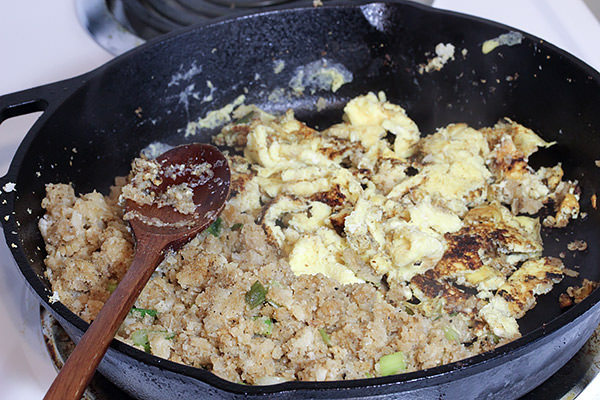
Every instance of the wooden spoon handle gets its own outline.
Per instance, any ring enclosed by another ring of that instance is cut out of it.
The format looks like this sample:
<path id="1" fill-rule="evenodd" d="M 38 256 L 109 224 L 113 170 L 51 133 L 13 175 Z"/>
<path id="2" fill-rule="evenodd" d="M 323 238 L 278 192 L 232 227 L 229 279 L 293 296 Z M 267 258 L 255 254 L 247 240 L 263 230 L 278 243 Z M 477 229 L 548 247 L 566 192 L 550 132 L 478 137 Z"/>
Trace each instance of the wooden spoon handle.
<path id="1" fill-rule="evenodd" d="M 115 334 L 135 302 L 139 294 L 151 276 L 163 256 L 162 250 L 166 245 L 161 238 L 144 237 L 138 238 L 136 248 L 144 251 L 137 251 L 130 267 L 93 322 L 86 331 L 55 379 L 45 396 L 44 400 L 73 400 L 80 399 L 83 393 L 109 346 Z"/>

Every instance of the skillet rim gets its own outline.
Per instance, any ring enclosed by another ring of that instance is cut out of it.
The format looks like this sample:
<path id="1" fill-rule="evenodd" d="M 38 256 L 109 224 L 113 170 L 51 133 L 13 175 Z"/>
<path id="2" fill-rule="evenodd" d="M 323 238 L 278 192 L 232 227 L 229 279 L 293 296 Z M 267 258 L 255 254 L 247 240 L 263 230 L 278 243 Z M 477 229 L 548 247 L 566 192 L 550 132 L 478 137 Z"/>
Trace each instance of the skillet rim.
<path id="1" fill-rule="evenodd" d="M 600 301 L 600 289 L 597 289 L 583 301 L 559 315 L 546 324 L 507 344 L 490 351 L 455 362 L 427 369 L 391 376 L 342 381 L 291 381 L 273 385 L 250 386 L 227 381 L 206 370 L 177 363 L 151 355 L 117 340 L 112 341 L 110 348 L 134 359 L 157 368 L 199 380 L 221 390 L 234 394 L 260 395 L 291 391 L 322 391 L 377 387 L 407 383 L 415 384 L 427 380 L 430 385 L 442 383 L 457 378 L 464 372 L 467 376 L 503 363 L 506 357 L 513 357 L 527 350 L 528 345 L 533 345 L 574 322 L 585 314 L 591 313 Z M 144 52 L 149 48 L 174 40 L 179 36 L 196 30 L 209 29 L 213 26 L 275 14 L 310 12 L 313 6 L 292 7 L 278 6 L 260 12 L 216 19 L 210 22 L 187 27 L 156 38 L 113 59 L 99 67 L 80 76 L 40 87 L 48 87 L 63 83 L 66 91 L 55 104 L 49 104 L 42 115 L 26 135 L 17 150 L 6 175 L 0 179 L 2 184 L 16 179 L 30 142 L 37 137 L 40 128 L 51 114 L 78 89 L 103 74 L 104 70 Z M 465 21 L 472 21 L 499 28 L 519 32 L 527 39 L 566 59 L 573 67 L 581 69 L 600 85 L 600 73 L 576 57 L 540 38 L 510 26 L 482 18 L 402 0 L 375 1 L 371 0 L 346 0 L 326 3 L 318 9 L 360 8 L 372 4 L 378 4 L 419 9 L 422 13 L 445 15 Z M 30 287 L 42 301 L 44 305 L 83 333 L 89 325 L 60 302 L 49 303 L 51 292 L 33 270 L 24 253 L 17 235 L 11 233 L 20 231 L 13 217 L 3 224 L 5 239 L 20 271 Z M 2 195 L 8 201 L 2 208 L 8 211 L 5 215 L 13 212 L 17 194 L 11 191 Z"/>

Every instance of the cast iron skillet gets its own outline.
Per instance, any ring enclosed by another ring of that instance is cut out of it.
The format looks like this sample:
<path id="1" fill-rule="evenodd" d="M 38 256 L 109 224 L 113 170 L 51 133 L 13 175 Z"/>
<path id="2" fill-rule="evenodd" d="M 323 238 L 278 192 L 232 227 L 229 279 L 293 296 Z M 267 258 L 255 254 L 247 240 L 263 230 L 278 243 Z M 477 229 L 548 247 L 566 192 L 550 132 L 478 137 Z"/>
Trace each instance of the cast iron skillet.
<path id="1" fill-rule="evenodd" d="M 489 54 L 481 54 L 482 42 L 514 29 L 479 19 L 402 2 L 364 3 L 347 2 L 323 7 L 272 11 L 191 28 L 144 45 L 83 76 L 1 97 L 0 120 L 35 111 L 45 111 L 22 142 L 0 187 L 15 182 L 17 191 L 2 191 L 0 202 L 6 240 L 25 279 L 76 342 L 87 325 L 60 303 L 49 304 L 50 288 L 43 274 L 44 245 L 36 225 L 43 212 L 40 206 L 46 182 L 71 182 L 80 193 L 97 189 L 106 193 L 115 176 L 127 174 L 130 160 L 152 141 L 177 144 L 193 141 L 209 141 L 215 130 L 205 130 L 190 138 L 183 135 L 187 122 L 233 101 L 238 95 L 246 93 L 246 104 L 254 103 L 276 113 L 292 107 L 300 119 L 322 128 L 341 118 L 343 104 L 356 95 L 384 89 L 390 100 L 404 106 L 425 134 L 451 122 L 464 121 L 476 127 L 493 125 L 500 117 L 510 117 L 558 144 L 531 160 L 537 166 L 562 162 L 568 179 L 579 179 L 583 190 L 581 204 L 588 218 L 575 221 L 566 230 L 543 232 L 548 255 L 566 252 L 566 267 L 579 266 L 580 278 L 567 278 L 549 294 L 540 298 L 538 307 L 521 319 L 523 337 L 494 351 L 448 365 L 402 375 L 342 382 L 290 382 L 262 388 L 227 382 L 202 369 L 188 367 L 157 358 L 115 341 L 101 364 L 100 371 L 129 394 L 146 399 L 183 398 L 254 398 L 270 395 L 280 398 L 456 398 L 517 397 L 531 390 L 564 364 L 586 341 L 600 321 L 599 290 L 571 309 L 560 311 L 557 296 L 584 277 L 600 281 L 599 254 L 600 214 L 590 206 L 590 195 L 599 191 L 600 169 L 593 164 L 600 156 L 600 75 L 590 67 L 553 46 L 527 34 L 520 45 L 499 47 Z M 335 92 L 307 89 L 301 97 L 293 94 L 288 85 L 296 68 L 324 58 L 346 67 L 354 78 Z M 456 45 L 455 59 L 438 72 L 419 74 L 417 68 L 440 42 Z M 574 255 L 566 250 L 567 243 L 575 239 L 587 240 L 589 250 Z M 319 97 L 326 99 L 327 107 L 318 113 L 315 105 Z M 285 68 L 277 74 L 274 60 L 284 60 Z M 268 98 L 279 87 L 285 95 Z M 217 89 L 212 93 L 207 80 Z M 211 94 L 213 101 L 202 101 Z"/>

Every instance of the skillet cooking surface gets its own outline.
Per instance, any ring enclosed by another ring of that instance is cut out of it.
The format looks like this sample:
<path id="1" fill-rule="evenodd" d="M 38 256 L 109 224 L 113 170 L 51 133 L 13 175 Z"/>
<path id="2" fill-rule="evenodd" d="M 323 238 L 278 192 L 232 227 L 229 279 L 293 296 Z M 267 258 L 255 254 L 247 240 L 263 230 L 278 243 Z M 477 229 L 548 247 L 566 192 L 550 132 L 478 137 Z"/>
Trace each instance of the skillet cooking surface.
<path id="1" fill-rule="evenodd" d="M 13 251 L 24 276 L 75 338 L 86 325 L 60 304 L 48 304 L 49 289 L 37 278 L 43 275 L 43 241 L 37 229 L 37 220 L 44 214 L 40 206 L 46 182 L 72 182 L 78 194 L 96 189 L 106 194 L 115 176 L 127 174 L 131 159 L 155 140 L 173 145 L 195 141 L 208 141 L 217 130 L 202 130 L 197 136 L 185 137 L 186 124 L 245 95 L 245 102 L 278 114 L 292 107 L 299 119 L 321 129 L 341 119 L 343 105 L 352 98 L 368 91 L 385 91 L 389 100 L 404 107 L 425 135 L 452 122 L 465 122 L 475 127 L 489 126 L 506 116 L 532 129 L 545 139 L 558 144 L 531 157 L 535 167 L 562 162 L 567 179 L 579 179 L 583 190 L 581 203 L 586 219 L 573 221 L 565 230 L 544 230 L 545 254 L 555 256 L 566 253 L 565 265 L 580 272 L 580 278 L 565 278 L 552 292 L 539 298 L 537 307 L 519 321 L 524 337 L 494 352 L 450 366 L 372 381 L 382 384 L 425 378 L 489 361 L 495 357 L 524 351 L 523 347 L 570 322 L 597 302 L 599 293 L 567 312 L 560 310 L 557 298 L 569 286 L 580 283 L 582 277 L 600 281 L 599 257 L 600 214 L 590 206 L 590 195 L 599 191 L 600 171 L 593 162 L 600 157 L 600 76 L 589 67 L 538 39 L 525 34 L 521 45 L 499 47 L 487 55 L 480 50 L 483 42 L 511 30 L 505 26 L 451 13 L 403 3 L 376 3 L 359 6 L 346 5 L 271 12 L 192 28 L 145 45 L 84 76 L 56 84 L 39 92 L 49 99 L 35 104 L 46 111 L 20 146 L 6 179 L 17 183 L 17 197 L 7 193 L 7 214 L 14 210 L 18 227 L 12 220 L 4 225 L 8 242 L 19 244 Z M 343 65 L 354 78 L 335 92 L 307 89 L 300 97 L 288 86 L 297 68 L 320 60 Z M 456 57 L 440 70 L 419 74 L 419 64 L 427 63 L 438 43 L 453 43 Z M 317 387 L 324 388 L 369 386 L 361 381 L 340 384 L 288 383 L 283 388 Z M 164 363 L 167 367 L 226 387 L 221 381 L 204 372 Z M 157 365 L 156 359 L 116 342 L 112 347 L 125 354 Z M 589 244 L 585 252 L 568 252 L 566 245 L 577 238 Z M 317 99 L 326 99 L 326 109 L 316 112 Z M 282 72 L 275 67 L 281 60 L 285 63 Z"/>

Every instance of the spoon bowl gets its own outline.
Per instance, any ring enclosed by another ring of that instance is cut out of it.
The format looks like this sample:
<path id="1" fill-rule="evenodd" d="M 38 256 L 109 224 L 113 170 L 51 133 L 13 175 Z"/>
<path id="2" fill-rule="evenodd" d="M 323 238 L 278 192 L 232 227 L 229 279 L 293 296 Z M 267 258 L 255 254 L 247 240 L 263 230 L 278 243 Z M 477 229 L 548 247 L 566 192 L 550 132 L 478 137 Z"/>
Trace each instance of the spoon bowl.
<path id="1" fill-rule="evenodd" d="M 178 236 L 185 242 L 187 235 L 194 235 L 214 221 L 222 209 L 229 193 L 229 185 L 230 173 L 227 161 L 216 147 L 204 144 L 194 143 L 173 148 L 155 159 L 161 168 L 158 174 L 160 183 L 154 187 L 155 193 L 162 194 L 170 188 L 184 184 L 193 191 L 193 201 L 196 206 L 194 212 L 185 214 L 177 210 L 173 205 L 166 204 L 156 208 L 156 204 L 140 204 L 130 199 L 126 199 L 126 215 L 130 215 L 129 222 L 134 232 L 136 239 L 143 234 L 153 234 L 161 236 L 170 235 Z M 179 241 L 175 241 L 170 247 L 175 248 Z M 198 172 L 199 167 L 205 167 Z"/>
<path id="2" fill-rule="evenodd" d="M 215 221 L 224 206 L 229 193 L 230 173 L 227 160 L 216 147 L 205 144 L 188 144 L 171 149 L 156 159 L 159 167 L 155 182 L 151 187 L 156 199 L 167 193 L 171 188 L 184 187 L 192 190 L 193 211 L 183 213 L 176 204 L 162 203 L 155 201 L 148 204 L 127 199 L 125 203 L 125 218 L 129 220 L 136 242 L 135 254 L 130 267 L 95 319 L 86 331 L 47 392 L 44 400 L 59 400 L 80 399 L 83 393 L 118 329 L 157 266 L 162 261 L 166 250 L 179 248 Z"/>

